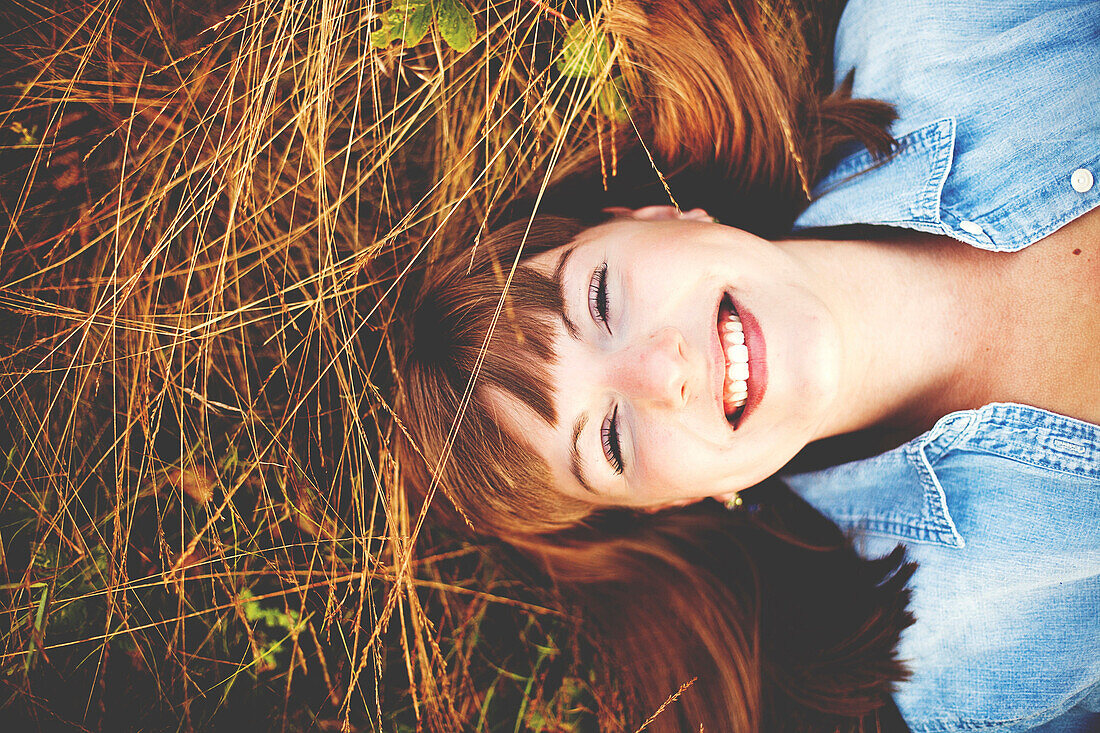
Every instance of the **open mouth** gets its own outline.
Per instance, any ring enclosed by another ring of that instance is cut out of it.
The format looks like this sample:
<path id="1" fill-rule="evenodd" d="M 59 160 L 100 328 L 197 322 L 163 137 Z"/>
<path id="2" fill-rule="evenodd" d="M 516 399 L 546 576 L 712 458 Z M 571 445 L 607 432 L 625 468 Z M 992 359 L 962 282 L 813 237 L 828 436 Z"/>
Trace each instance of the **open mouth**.
<path id="1" fill-rule="evenodd" d="M 727 420 L 735 427 L 745 408 L 749 392 L 749 355 L 745 340 L 744 328 L 732 300 L 728 295 L 724 295 L 719 308 L 717 323 L 717 328 L 721 346 L 725 361 L 725 371 L 723 383 L 723 408 Z"/>

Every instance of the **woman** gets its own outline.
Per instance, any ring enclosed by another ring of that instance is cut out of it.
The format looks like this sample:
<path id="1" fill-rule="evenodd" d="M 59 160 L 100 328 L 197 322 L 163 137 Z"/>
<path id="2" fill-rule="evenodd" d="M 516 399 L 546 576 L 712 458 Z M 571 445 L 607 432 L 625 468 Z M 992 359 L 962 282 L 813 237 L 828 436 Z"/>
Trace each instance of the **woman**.
<path id="1" fill-rule="evenodd" d="M 1100 656 L 1100 374 L 1094 357 L 1100 341 L 1100 153 L 1100 94 L 1100 10 L 1094 3 L 959 6 L 928 1 L 893 12 L 887 3 L 855 0 L 844 9 L 835 46 L 835 81 L 852 78 L 852 94 L 894 104 L 896 151 L 889 157 L 851 149 L 815 180 L 812 201 L 795 223 L 799 238 L 773 242 L 709 222 L 703 212 L 647 207 L 592 228 L 570 221 L 544 220 L 501 230 L 467 277 L 457 267 L 440 275 L 418 312 L 408 402 L 421 407 L 440 399 L 443 408 L 411 419 L 435 480 L 478 528 L 507 537 L 574 524 L 607 505 L 654 509 L 714 496 L 726 499 L 776 473 L 840 528 L 856 532 L 871 556 L 902 542 L 919 565 L 913 583 L 914 626 L 903 634 L 899 652 L 914 672 L 894 698 L 913 730 L 1096 730 Z"/>

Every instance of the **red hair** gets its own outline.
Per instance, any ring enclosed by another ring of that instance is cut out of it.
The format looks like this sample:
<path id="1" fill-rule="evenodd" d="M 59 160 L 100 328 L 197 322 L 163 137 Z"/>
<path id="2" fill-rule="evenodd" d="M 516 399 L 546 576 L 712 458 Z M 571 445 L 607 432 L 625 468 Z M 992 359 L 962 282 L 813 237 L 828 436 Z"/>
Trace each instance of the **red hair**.
<path id="1" fill-rule="evenodd" d="M 473 248 L 431 268 L 415 301 L 398 409 L 406 429 L 399 440 L 401 463 L 413 485 L 430 495 L 439 487 L 475 530 L 503 538 L 532 558 L 578 607 L 630 697 L 630 709 L 646 715 L 692 677 L 694 686 L 648 730 L 860 730 L 866 725 L 882 728 L 891 686 L 906 675 L 894 654 L 900 630 L 908 625 L 906 581 L 913 571 L 898 553 L 880 562 L 861 561 L 833 526 L 796 502 L 755 514 L 730 514 L 713 504 L 649 516 L 626 511 L 593 513 L 593 507 L 556 491 L 546 464 L 497 421 L 488 390 L 505 390 L 551 423 L 555 419 L 544 370 L 555 358 L 541 334 L 561 313 L 560 283 L 523 264 L 527 257 L 569 244 L 585 227 L 577 219 L 536 216 L 499 228 Z M 883 153 L 891 149 L 889 105 L 817 92 L 826 74 L 825 53 L 812 53 L 809 38 L 829 36 L 790 5 L 710 0 L 671 2 L 619 0 L 608 10 L 608 26 L 627 46 L 625 66 L 640 128 L 661 161 L 691 176 L 700 169 L 738 179 L 729 187 L 766 189 L 783 213 L 806 203 L 810 184 L 843 146 L 855 140 Z M 567 178 L 557 205 L 594 196 Z M 590 168 L 600 153 L 593 148 L 575 156 L 569 174 Z"/>

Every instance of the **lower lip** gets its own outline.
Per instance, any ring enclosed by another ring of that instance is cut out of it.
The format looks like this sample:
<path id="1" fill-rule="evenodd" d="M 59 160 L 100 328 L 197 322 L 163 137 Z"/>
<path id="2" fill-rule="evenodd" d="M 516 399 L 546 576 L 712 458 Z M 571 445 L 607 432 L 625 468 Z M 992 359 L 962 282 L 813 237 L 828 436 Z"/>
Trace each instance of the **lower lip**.
<path id="1" fill-rule="evenodd" d="M 744 309 L 736 302 L 738 315 L 742 323 L 749 356 L 749 378 L 747 382 L 748 393 L 744 409 L 738 421 L 738 425 L 749 415 L 753 412 L 764 396 L 767 385 L 767 369 L 765 341 L 759 323 L 751 313 Z"/>

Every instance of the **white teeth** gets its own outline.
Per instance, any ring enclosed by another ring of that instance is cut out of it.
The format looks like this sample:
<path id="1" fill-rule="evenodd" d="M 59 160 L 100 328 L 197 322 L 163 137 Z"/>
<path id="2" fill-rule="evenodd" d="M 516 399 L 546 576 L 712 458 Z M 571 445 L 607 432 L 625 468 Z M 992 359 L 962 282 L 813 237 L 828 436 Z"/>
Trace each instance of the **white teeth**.
<path id="1" fill-rule="evenodd" d="M 730 413 L 742 407 L 746 402 L 748 394 L 747 382 L 749 377 L 748 350 L 745 344 L 744 329 L 739 317 L 730 311 L 719 324 L 722 346 L 725 352 L 727 366 L 724 384 L 724 400 L 726 411 Z"/>

